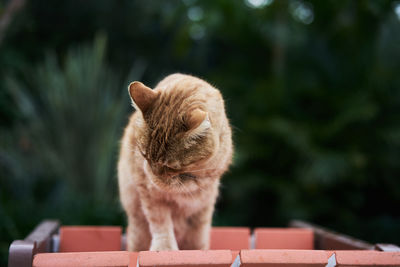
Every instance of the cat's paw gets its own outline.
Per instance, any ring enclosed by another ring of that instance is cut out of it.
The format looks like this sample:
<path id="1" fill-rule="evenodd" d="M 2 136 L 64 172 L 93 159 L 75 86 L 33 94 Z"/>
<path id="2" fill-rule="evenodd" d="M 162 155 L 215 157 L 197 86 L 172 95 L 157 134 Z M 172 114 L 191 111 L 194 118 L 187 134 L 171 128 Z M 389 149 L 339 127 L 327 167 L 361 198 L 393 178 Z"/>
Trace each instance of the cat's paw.
<path id="1" fill-rule="evenodd" d="M 155 239 L 156 240 L 152 240 L 150 251 L 163 251 L 170 250 L 168 251 L 175 250 L 179 250 L 176 240 L 158 239 L 159 240 Z"/>

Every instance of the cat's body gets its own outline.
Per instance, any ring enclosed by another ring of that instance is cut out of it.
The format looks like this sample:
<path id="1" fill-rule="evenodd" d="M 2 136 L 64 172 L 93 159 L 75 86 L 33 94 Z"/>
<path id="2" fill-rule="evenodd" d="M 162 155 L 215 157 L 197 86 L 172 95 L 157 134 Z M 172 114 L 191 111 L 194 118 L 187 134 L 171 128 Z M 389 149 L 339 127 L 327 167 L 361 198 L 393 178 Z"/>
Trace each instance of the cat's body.
<path id="1" fill-rule="evenodd" d="M 122 139 L 118 169 L 120 198 L 128 218 L 127 238 L 128 250 L 132 251 L 149 250 L 203 249 L 209 248 L 209 232 L 214 206 L 218 193 L 219 180 L 231 162 L 232 150 L 231 130 L 225 112 L 223 100 L 219 91 L 201 79 L 181 74 L 174 74 L 166 77 L 152 90 L 137 82 L 131 84 L 129 90 L 133 103 L 137 110 L 131 117 Z"/>

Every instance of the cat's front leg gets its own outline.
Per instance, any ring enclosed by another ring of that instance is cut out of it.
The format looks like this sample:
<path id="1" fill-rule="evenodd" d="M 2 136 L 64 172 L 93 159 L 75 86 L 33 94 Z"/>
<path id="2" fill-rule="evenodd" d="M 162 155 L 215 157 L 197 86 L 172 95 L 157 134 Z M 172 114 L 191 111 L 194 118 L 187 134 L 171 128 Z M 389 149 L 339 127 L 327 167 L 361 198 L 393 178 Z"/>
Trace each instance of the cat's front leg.
<path id="1" fill-rule="evenodd" d="M 127 239 L 127 247 L 128 251 L 139 251 L 148 250 L 150 246 L 151 237 L 147 221 L 140 209 L 136 213 L 128 216 Z"/>
<path id="2" fill-rule="evenodd" d="M 175 237 L 172 237 L 168 234 L 156 234 L 152 239 L 150 250 L 153 251 L 175 250 L 179 250 Z"/>
<path id="3" fill-rule="evenodd" d="M 187 219 L 187 226 L 188 230 L 187 231 L 184 240 L 183 240 L 181 249 L 190 250 L 205 250 L 209 249 L 210 237 L 210 233 L 212 217 L 214 207 L 215 206 L 211 205 L 207 207 L 194 214 Z"/>
<path id="4" fill-rule="evenodd" d="M 154 202 L 152 206 L 145 209 L 146 217 L 148 221 L 151 234 L 152 237 L 150 249 L 151 251 L 174 250 L 178 250 L 178 247 L 174 232 L 174 228 L 172 219 L 171 215 L 171 211 L 169 206 Z"/>

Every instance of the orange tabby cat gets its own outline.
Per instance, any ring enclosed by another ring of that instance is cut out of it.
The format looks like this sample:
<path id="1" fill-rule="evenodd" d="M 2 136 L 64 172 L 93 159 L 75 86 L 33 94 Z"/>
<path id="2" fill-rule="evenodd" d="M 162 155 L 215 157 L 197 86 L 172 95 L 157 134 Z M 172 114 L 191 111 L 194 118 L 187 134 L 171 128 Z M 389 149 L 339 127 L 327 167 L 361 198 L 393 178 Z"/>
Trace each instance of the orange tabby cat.
<path id="1" fill-rule="evenodd" d="M 118 169 L 120 199 L 128 217 L 127 246 L 130 251 L 154 250 L 209 249 L 209 234 L 214 206 L 217 197 L 220 177 L 227 169 L 232 159 L 232 149 L 231 130 L 225 112 L 223 99 L 219 91 L 203 80 L 189 75 L 174 74 L 166 77 L 153 90 L 138 82 L 133 82 L 128 86 L 133 105 L 137 111 L 133 113 L 122 139 Z"/>

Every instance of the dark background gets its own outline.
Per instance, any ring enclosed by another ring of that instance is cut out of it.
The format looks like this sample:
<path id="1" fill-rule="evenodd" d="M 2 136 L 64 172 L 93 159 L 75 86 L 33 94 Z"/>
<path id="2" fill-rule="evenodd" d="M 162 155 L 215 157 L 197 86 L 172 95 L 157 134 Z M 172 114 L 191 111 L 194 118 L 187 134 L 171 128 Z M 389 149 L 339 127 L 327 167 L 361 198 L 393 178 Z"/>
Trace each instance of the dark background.
<path id="1" fill-rule="evenodd" d="M 152 87 L 165 75 L 175 72 L 189 73 L 204 78 L 222 91 L 233 127 L 235 147 L 234 165 L 224 179 L 214 218 L 214 225 L 284 227 L 293 218 L 307 220 L 368 241 L 400 243 L 400 2 L 367 0 L 349 1 L 248 0 L 244 1 L 214 0 L 157 1 L 99 0 L 88 1 L 0 0 L 0 251 L 3 265 L 11 240 L 23 238 L 44 218 L 59 218 L 63 224 L 125 225 L 125 218 L 118 201 L 116 167 L 119 140 L 131 109 L 126 87 L 130 81 L 139 80 Z"/>

